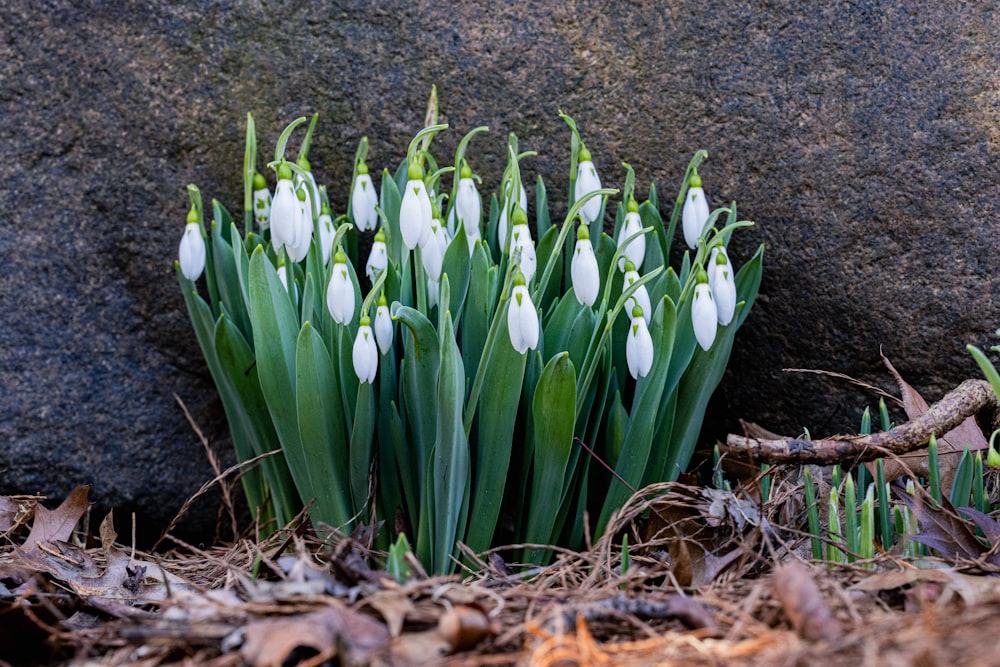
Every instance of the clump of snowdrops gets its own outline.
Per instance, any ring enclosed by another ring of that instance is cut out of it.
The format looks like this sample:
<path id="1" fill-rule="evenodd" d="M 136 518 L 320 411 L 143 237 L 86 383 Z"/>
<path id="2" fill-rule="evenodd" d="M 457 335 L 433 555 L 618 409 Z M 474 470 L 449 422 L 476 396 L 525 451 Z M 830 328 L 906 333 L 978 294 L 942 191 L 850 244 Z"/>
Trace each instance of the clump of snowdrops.
<path id="1" fill-rule="evenodd" d="M 732 232 L 751 223 L 737 220 L 735 203 L 711 211 L 698 173 L 705 151 L 691 159 L 665 225 L 654 186 L 640 202 L 632 168 L 623 164 L 623 190 L 603 188 L 598 174 L 612 172 L 612 158 L 592 155 L 569 116 L 571 177 L 564 193 L 568 214 L 561 220 L 550 219 L 548 189 L 540 176 L 529 189 L 524 169 L 533 153 L 520 151 L 516 136 L 508 137 L 506 170 L 485 200 L 469 144 L 488 128 L 476 127 L 463 137 L 446 167 L 431 142 L 448 127 L 436 124 L 436 102 L 431 103 L 428 126 L 416 134 L 400 164 L 379 174 L 368 167 L 368 139 L 362 139 L 355 155 L 346 213 L 335 214 L 326 187 L 318 185 L 307 161 L 316 118 L 309 125 L 296 157 L 287 157 L 288 140 L 306 119 L 297 119 L 279 136 L 272 162 L 259 165 L 253 119 L 247 122 L 242 226 L 215 200 L 206 211 L 197 188 L 189 185 L 191 205 L 176 267 L 194 329 L 221 396 L 239 460 L 262 459 L 242 478 L 246 494 L 264 529 L 288 522 L 304 505 L 319 532 L 349 531 L 360 523 L 382 522 L 378 539 L 385 546 L 405 532 L 428 570 L 445 573 L 454 567 L 460 540 L 477 553 L 500 541 L 581 546 L 586 532 L 600 534 L 634 487 L 677 478 L 691 459 L 709 398 L 723 375 L 737 330 L 747 316 L 761 283 L 762 247 L 737 271 L 726 249 Z M 678 270 L 666 265 L 679 221 L 688 249 Z M 522 557 L 540 563 L 548 553 L 531 548 Z M 604 233 L 608 214 L 615 219 L 613 235 Z"/>

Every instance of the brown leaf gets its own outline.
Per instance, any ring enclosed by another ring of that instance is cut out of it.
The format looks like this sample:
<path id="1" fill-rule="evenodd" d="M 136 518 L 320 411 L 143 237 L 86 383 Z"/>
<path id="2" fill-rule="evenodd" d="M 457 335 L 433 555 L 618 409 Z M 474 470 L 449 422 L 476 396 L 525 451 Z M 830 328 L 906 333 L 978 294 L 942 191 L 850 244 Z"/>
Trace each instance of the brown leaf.
<path id="1" fill-rule="evenodd" d="M 391 637 L 397 637 L 401 632 L 406 616 L 416 610 L 408 595 L 401 589 L 387 589 L 378 591 L 365 599 L 364 603 L 375 609 L 386 622 Z"/>
<path id="2" fill-rule="evenodd" d="M 776 569 L 772 577 L 775 596 L 781 604 L 793 626 L 802 638 L 810 641 L 821 640 L 834 641 L 841 636 L 841 628 L 832 615 L 809 569 L 797 561 L 792 561 Z"/>
<path id="3" fill-rule="evenodd" d="M 939 468 L 942 488 L 950 488 L 963 451 L 967 447 L 972 451 L 988 449 L 988 442 L 982 433 L 973 415 L 950 432 L 938 438 Z M 887 357 L 882 354 L 882 360 L 899 387 L 904 410 L 909 420 L 913 420 L 926 412 L 929 406 L 926 400 L 910 385 L 906 382 L 893 366 Z M 885 472 L 887 481 L 906 475 L 908 467 L 914 474 L 929 477 L 927 450 L 920 450 L 900 457 L 906 460 L 906 464 L 888 459 L 884 461 Z M 866 464 L 871 472 L 875 473 L 875 463 Z"/>
<path id="4" fill-rule="evenodd" d="M 989 600 L 996 600 L 1000 595 L 1000 578 L 966 574 L 950 569 L 935 569 L 908 568 L 903 570 L 884 571 L 873 574 L 850 586 L 848 590 L 873 593 L 894 590 L 915 585 L 928 584 L 937 584 L 959 596 L 965 603 L 970 605 Z"/>
<path id="5" fill-rule="evenodd" d="M 89 486 L 79 486 L 54 510 L 49 510 L 40 505 L 35 508 L 35 515 L 31 530 L 27 539 L 21 548 L 26 554 L 36 553 L 36 548 L 39 543 L 61 541 L 65 542 L 69 540 L 74 528 L 88 508 L 87 497 Z"/>
<path id="6" fill-rule="evenodd" d="M 439 618 L 438 631 L 447 641 L 452 652 L 468 650 L 474 647 L 488 637 L 497 634 L 499 627 L 487 615 L 483 610 L 473 606 L 461 605 L 450 608 Z"/>
<path id="7" fill-rule="evenodd" d="M 421 667 L 431 664 L 437 664 L 441 658 L 449 653 L 450 647 L 449 641 L 442 635 L 439 629 L 435 628 L 424 632 L 409 632 L 394 639 L 390 648 L 391 658 L 389 664 L 395 667 Z"/>
<path id="8" fill-rule="evenodd" d="M 15 527 L 16 523 L 16 518 L 20 510 L 19 505 L 9 498 L 5 496 L 0 496 L 0 533 L 4 533 Z"/>
<path id="9" fill-rule="evenodd" d="M 370 664 L 377 653 L 388 647 L 389 633 L 385 626 L 377 621 L 332 601 L 331 605 L 317 612 L 278 619 L 265 619 L 252 622 L 246 626 L 245 639 L 241 651 L 245 660 L 256 667 L 281 667 L 300 648 L 308 649 L 330 657 L 338 656 L 342 665 Z"/>
<path id="10" fill-rule="evenodd" d="M 979 539 L 968 522 L 962 519 L 948 500 L 943 498 L 941 507 L 935 507 L 923 493 L 911 494 L 893 485 L 892 494 L 916 514 L 919 526 L 919 533 L 912 539 L 936 550 L 945 558 L 956 560 L 978 560 L 989 552 L 990 548 Z M 985 557 L 987 562 L 1000 567 L 1000 553 L 992 553 Z M 991 532 L 999 532 L 1000 528 L 993 528 Z"/>

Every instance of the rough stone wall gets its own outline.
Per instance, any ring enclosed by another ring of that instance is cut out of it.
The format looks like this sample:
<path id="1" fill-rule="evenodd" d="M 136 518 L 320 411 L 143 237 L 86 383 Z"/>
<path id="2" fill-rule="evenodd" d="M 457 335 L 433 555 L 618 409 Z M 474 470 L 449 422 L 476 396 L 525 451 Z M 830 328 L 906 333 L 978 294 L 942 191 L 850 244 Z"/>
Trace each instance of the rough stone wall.
<path id="1" fill-rule="evenodd" d="M 172 268 L 187 206 L 183 187 L 190 181 L 234 209 L 239 208 L 244 113 L 253 111 L 263 147 L 294 117 L 319 111 L 321 119 L 311 156 L 314 171 L 343 210 L 354 149 L 363 134 L 371 139 L 371 166 L 395 165 L 420 122 L 430 85 L 437 83 L 444 118 L 455 129 L 439 138 L 450 151 L 464 131 L 486 123 L 493 132 L 473 141 L 471 158 L 487 189 L 498 183 L 506 132 L 517 132 L 524 148 L 540 151 L 526 171 L 544 176 L 554 202 L 564 202 L 569 134 L 556 112 L 575 116 L 607 184 L 621 185 L 623 159 L 634 165 L 642 190 L 655 180 L 664 203 L 671 200 L 690 154 L 703 147 L 712 155 L 701 171 L 712 204 L 733 200 L 759 227 L 737 236 L 732 255 L 743 260 L 762 241 L 768 246 L 761 297 L 741 335 L 708 428 L 719 434 L 742 416 L 788 432 L 807 425 L 815 434 L 853 427 L 870 396 L 827 380 L 781 373 L 784 367 L 824 368 L 878 381 L 879 345 L 931 400 L 976 370 L 962 349 L 967 341 L 986 346 L 1000 319 L 996 216 L 1000 211 L 1000 50 L 1000 13 L 989 3 L 889 2 L 482 2 L 388 2 L 209 2 L 3 3 L 0 7 L 0 341 L 0 492 L 66 493 L 76 483 L 91 482 L 96 500 L 163 522 L 211 474 L 199 445 L 171 394 L 178 393 L 219 451 L 228 449 L 222 413 L 187 320 Z M 194 531 L 211 524 L 212 501 L 188 524 Z"/>

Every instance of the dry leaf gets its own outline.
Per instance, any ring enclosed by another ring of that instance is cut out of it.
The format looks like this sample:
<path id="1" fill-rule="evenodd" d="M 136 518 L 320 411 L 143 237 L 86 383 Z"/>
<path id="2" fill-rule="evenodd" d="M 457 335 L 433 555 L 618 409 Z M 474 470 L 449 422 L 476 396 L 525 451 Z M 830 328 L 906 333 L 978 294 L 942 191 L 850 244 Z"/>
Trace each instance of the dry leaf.
<path id="1" fill-rule="evenodd" d="M 443 614 L 439 620 L 438 631 L 447 641 L 452 652 L 468 650 L 474 647 L 488 637 L 497 634 L 499 628 L 487 615 L 482 609 L 466 605 L 460 605 L 451 608 Z"/>
<path id="2" fill-rule="evenodd" d="M 936 550 L 944 557 L 955 560 L 978 560 L 985 556 L 985 562 L 1000 567 L 1000 553 L 990 552 L 990 547 L 979 539 L 968 522 L 961 518 L 948 500 L 943 498 L 941 507 L 936 507 L 927 501 L 923 493 L 911 494 L 893 485 L 892 490 L 893 496 L 900 500 L 916 515 L 919 526 L 919 533 L 912 539 Z M 975 511 L 975 521 L 984 523 L 984 534 L 1000 535 L 1000 527 L 990 518 Z"/>
<path id="3" fill-rule="evenodd" d="M 966 604 L 972 605 L 1000 599 L 1000 578 L 964 574 L 950 569 L 934 569 L 907 568 L 903 570 L 884 571 L 872 575 L 852 585 L 848 590 L 874 593 L 875 592 L 890 591 L 914 585 L 927 584 L 938 584 L 958 595 Z"/>
<path id="4" fill-rule="evenodd" d="M 65 542 L 69 540 L 74 528 L 88 508 L 87 497 L 89 486 L 79 486 L 54 510 L 49 510 L 40 505 L 35 508 L 34 519 L 31 530 L 27 539 L 20 549 L 27 554 L 37 553 L 36 547 L 40 543 L 61 541 Z"/>
<path id="5" fill-rule="evenodd" d="M 371 663 L 376 655 L 388 646 L 389 634 L 385 626 L 377 621 L 337 603 L 319 611 L 308 614 L 276 619 L 265 619 L 252 622 L 246 626 L 245 639 L 241 651 L 246 661 L 256 667 L 280 667 L 300 648 L 312 650 L 320 654 L 338 657 L 341 665 L 359 665 Z"/>
<path id="6" fill-rule="evenodd" d="M 436 629 L 420 632 L 414 632 L 403 634 L 392 641 L 391 650 L 391 661 L 387 663 L 395 667 L 421 667 L 431 664 L 437 664 L 443 656 L 447 655 L 450 649 L 450 645 L 447 639 Z"/>
<path id="7" fill-rule="evenodd" d="M 831 613 L 809 569 L 797 561 L 792 561 L 776 569 L 772 577 L 775 596 L 781 604 L 793 626 L 802 638 L 808 640 L 821 640 L 834 641 L 841 636 L 841 629 Z"/>
<path id="8" fill-rule="evenodd" d="M 388 589 L 378 591 L 364 599 L 364 603 L 375 609 L 386 622 L 391 637 L 398 637 L 401 632 L 406 616 L 415 610 L 413 603 L 405 592 L 399 589 Z"/>

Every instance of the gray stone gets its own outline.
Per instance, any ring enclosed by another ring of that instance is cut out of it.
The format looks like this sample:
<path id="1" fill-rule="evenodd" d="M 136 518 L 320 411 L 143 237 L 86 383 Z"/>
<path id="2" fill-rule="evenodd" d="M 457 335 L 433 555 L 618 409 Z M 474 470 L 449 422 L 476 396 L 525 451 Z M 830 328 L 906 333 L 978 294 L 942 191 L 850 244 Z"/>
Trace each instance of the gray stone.
<path id="1" fill-rule="evenodd" d="M 421 120 L 430 84 L 437 83 L 444 119 L 455 128 L 438 140 L 450 151 L 464 131 L 485 123 L 493 132 L 472 142 L 471 160 L 488 188 L 497 185 L 507 131 L 541 154 L 527 162 L 529 175 L 542 174 L 557 205 L 564 200 L 569 133 L 556 114 L 561 108 L 576 118 L 607 184 L 621 184 L 623 159 L 634 165 L 642 189 L 655 180 L 664 203 L 672 199 L 688 157 L 700 147 L 712 155 L 701 171 L 712 204 L 738 200 L 741 214 L 759 224 L 734 240 L 733 257 L 745 260 L 759 242 L 768 245 L 761 297 L 739 340 L 708 429 L 718 435 L 743 417 L 779 430 L 824 433 L 851 428 L 872 397 L 842 383 L 781 372 L 786 367 L 825 368 L 890 385 L 877 363 L 881 345 L 902 373 L 932 400 L 977 369 L 962 349 L 968 341 L 986 346 L 1000 321 L 995 257 L 1000 209 L 1000 52 L 994 47 L 1000 16 L 989 3 L 859 2 L 849 4 L 757 3 L 440 3 L 412 2 L 263 3 L 110 2 L 86 8 L 69 3 L 0 4 L 0 204 L 3 211 L 0 348 L 0 490 L 63 495 L 75 484 L 90 482 L 98 504 L 136 510 L 153 525 L 163 524 L 212 472 L 172 393 L 178 393 L 219 452 L 229 449 L 223 415 L 187 320 L 172 268 L 187 206 L 184 187 L 190 181 L 237 210 L 245 112 L 253 111 L 264 147 L 295 116 L 321 113 L 311 164 L 339 209 L 345 208 L 352 155 L 362 134 L 371 138 L 371 166 L 394 166 Z M 216 508 L 210 498 L 187 526 L 195 532 L 209 528 Z"/>

